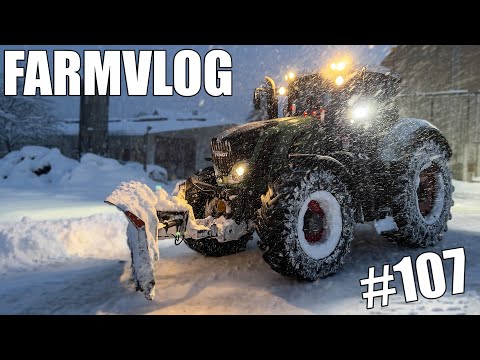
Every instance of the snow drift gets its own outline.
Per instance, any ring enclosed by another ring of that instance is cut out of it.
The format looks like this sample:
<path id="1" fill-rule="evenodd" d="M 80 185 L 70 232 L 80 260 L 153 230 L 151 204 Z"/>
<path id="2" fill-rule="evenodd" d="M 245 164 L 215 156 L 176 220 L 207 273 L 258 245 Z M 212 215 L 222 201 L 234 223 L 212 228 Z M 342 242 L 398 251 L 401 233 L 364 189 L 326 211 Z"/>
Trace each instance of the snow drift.
<path id="1" fill-rule="evenodd" d="M 24 194 L 26 189 L 47 194 L 46 199 L 65 197 L 78 205 L 80 199 L 94 199 L 101 206 L 104 198 L 121 182 L 138 180 L 152 188 L 156 188 L 160 181 L 166 182 L 167 171 L 160 166 L 150 165 L 145 173 L 141 164 L 137 163 L 122 164 L 115 160 L 91 154 L 84 155 L 79 161 L 63 156 L 59 150 L 36 146 L 27 146 L 18 151 L 13 151 L 0 160 L 0 187 L 19 194 Z M 66 219 L 69 208 L 59 216 L 64 219 L 41 221 L 35 221 L 25 216 L 18 222 L 0 222 L 0 274 L 8 269 L 21 270 L 44 264 L 74 260 L 75 258 L 128 259 L 128 250 L 126 238 L 127 221 L 121 213 L 97 214 L 86 217 Z M 32 203 L 28 207 L 38 208 L 38 204 Z"/>
<path id="2" fill-rule="evenodd" d="M 51 221 L 34 221 L 25 217 L 20 222 L 0 224 L 0 274 L 9 270 L 23 270 L 41 265 L 58 262 L 70 261 L 80 258 L 119 259 L 128 259 L 129 253 L 126 240 L 127 221 L 122 214 L 100 214 L 78 219 L 63 219 Z"/>
<path id="3" fill-rule="evenodd" d="M 167 172 L 164 168 L 154 165 L 149 165 L 145 174 L 141 164 L 134 162 L 122 164 L 116 160 L 92 154 L 85 154 L 79 161 L 63 156 L 57 148 L 52 149 L 36 146 L 27 146 L 18 151 L 13 151 L 0 160 L 0 186 L 25 187 L 35 188 L 48 186 L 67 189 L 82 188 L 88 191 L 92 191 L 96 188 L 107 189 L 106 195 L 122 181 L 138 180 L 154 188 L 158 182 L 166 183 L 167 179 Z"/>
<path id="4" fill-rule="evenodd" d="M 35 146 L 27 146 L 18 151 L 14 151 L 7 154 L 4 158 L 0 159 L 0 185 L 6 185 L 20 187 L 54 184 L 58 184 L 63 182 L 66 175 L 79 165 L 77 161 L 63 156 L 58 149 L 51 149 Z"/>

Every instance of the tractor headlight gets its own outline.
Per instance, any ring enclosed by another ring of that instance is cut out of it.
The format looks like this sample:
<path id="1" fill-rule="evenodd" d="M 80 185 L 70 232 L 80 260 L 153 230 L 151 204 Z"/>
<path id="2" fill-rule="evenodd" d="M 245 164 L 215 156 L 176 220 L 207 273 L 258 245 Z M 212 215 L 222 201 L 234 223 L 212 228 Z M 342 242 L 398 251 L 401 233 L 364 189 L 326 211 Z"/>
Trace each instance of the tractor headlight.
<path id="1" fill-rule="evenodd" d="M 360 104 L 358 105 L 353 107 L 351 113 L 351 119 L 355 121 L 360 120 L 364 120 L 368 118 L 370 111 L 368 105 L 364 104 Z"/>
<path id="2" fill-rule="evenodd" d="M 353 124 L 357 124 L 365 126 L 369 126 L 371 121 L 375 116 L 378 110 L 378 105 L 373 101 L 360 101 L 362 102 L 357 102 L 352 105 L 348 111 L 348 117 L 349 121 Z"/>
<path id="3" fill-rule="evenodd" d="M 248 173 L 249 169 L 249 165 L 247 161 L 240 161 L 235 164 L 232 168 L 229 174 L 228 179 L 228 183 L 232 184 L 236 184 L 242 182 L 245 178 Z"/>

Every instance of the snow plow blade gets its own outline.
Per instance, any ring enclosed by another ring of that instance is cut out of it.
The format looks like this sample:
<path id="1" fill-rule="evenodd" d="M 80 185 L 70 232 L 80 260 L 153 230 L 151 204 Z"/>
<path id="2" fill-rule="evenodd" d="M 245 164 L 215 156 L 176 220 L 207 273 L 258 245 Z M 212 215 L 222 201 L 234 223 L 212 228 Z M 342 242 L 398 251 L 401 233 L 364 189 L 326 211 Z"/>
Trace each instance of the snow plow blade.
<path id="1" fill-rule="evenodd" d="M 196 240 L 209 237 L 214 237 L 220 242 L 235 240 L 247 233 L 248 227 L 246 221 L 238 224 L 232 219 L 208 217 L 204 219 L 196 219 L 192 209 L 180 192 L 175 195 L 168 195 L 165 190 L 159 189 L 154 193 L 147 185 L 134 181 L 119 185 L 106 199 L 105 202 L 116 207 L 123 212 L 128 220 L 127 235 L 127 240 L 131 255 L 132 277 L 137 290 L 143 292 L 147 299 L 153 300 L 155 293 L 155 271 L 154 264 L 159 258 L 158 239 L 174 239 L 177 245 L 185 238 Z"/>
<path id="2" fill-rule="evenodd" d="M 134 282 L 136 290 L 144 293 L 145 297 L 149 300 L 153 300 L 155 293 L 155 274 L 153 262 L 151 256 L 152 249 L 150 247 L 145 222 L 130 211 L 125 211 L 120 207 L 108 201 L 104 201 L 107 203 L 113 205 L 123 212 L 129 221 L 128 220 L 127 233 L 127 242 L 131 255 L 132 281 Z"/>
<path id="3" fill-rule="evenodd" d="M 127 239 L 128 245 L 131 255 L 132 279 L 135 285 L 137 291 L 141 291 L 147 299 L 153 300 L 155 293 L 155 276 L 154 261 L 159 260 L 158 237 L 158 231 L 159 223 L 155 206 L 157 202 L 157 197 L 149 187 L 139 182 L 133 181 L 119 185 L 105 200 L 105 203 L 111 204 L 123 212 L 128 220 L 127 233 Z"/>

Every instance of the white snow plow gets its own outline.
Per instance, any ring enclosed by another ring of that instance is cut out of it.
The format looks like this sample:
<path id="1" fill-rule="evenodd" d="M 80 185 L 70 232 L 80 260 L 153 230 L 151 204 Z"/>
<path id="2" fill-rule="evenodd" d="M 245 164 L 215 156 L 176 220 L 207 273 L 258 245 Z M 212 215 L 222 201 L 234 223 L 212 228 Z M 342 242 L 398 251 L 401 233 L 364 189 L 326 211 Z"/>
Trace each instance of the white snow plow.
<path id="1" fill-rule="evenodd" d="M 223 217 L 217 218 L 210 216 L 204 219 L 195 219 L 192 208 L 184 198 L 184 189 L 183 183 L 179 183 L 173 195 L 168 195 L 165 190 L 159 189 L 154 192 L 146 185 L 135 181 L 120 184 L 104 201 L 116 207 L 124 213 L 128 220 L 127 235 L 128 245 L 131 252 L 132 279 L 138 291 L 142 291 L 147 299 L 153 300 L 155 293 L 155 278 L 154 261 L 159 260 L 158 240 L 175 238 L 176 244 L 187 238 L 195 240 L 207 238 L 214 238 L 221 243 L 237 239 L 247 233 L 247 227 L 246 223 L 237 224 L 234 220 L 228 220 Z"/>

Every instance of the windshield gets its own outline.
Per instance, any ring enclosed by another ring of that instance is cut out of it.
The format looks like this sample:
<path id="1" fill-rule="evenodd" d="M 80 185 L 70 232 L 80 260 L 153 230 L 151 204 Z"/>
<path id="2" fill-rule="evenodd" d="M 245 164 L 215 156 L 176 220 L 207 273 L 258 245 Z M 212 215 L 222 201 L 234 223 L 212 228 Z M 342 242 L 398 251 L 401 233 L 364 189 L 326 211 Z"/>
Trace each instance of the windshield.
<path id="1" fill-rule="evenodd" d="M 393 98 L 397 90 L 396 86 L 392 86 L 392 79 L 382 74 L 367 72 L 361 79 L 357 78 L 351 79 L 346 86 L 337 87 L 330 81 L 317 74 L 309 75 L 301 77 L 290 85 L 289 89 L 288 106 L 288 112 L 289 116 L 318 115 L 323 110 L 330 110 L 347 101 L 351 106 L 356 100 L 365 98 L 384 103 Z"/>
<path id="2" fill-rule="evenodd" d="M 313 75 L 305 76 L 300 78 L 292 84 L 289 90 L 289 97 L 288 102 L 289 112 L 292 116 L 305 115 L 310 115 L 315 113 L 330 106 L 336 93 L 332 88 L 331 84 L 326 81 L 319 75 Z"/>

